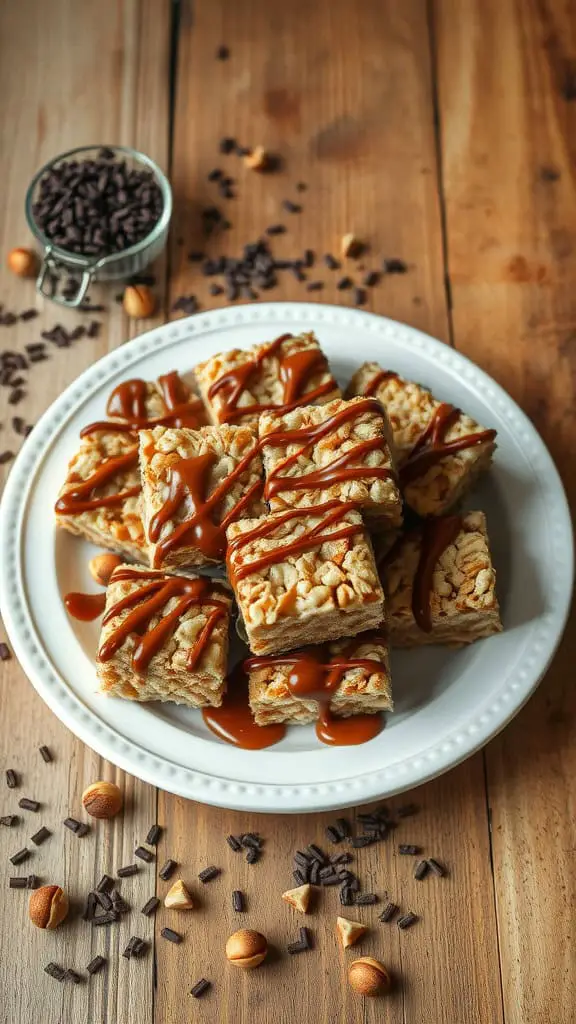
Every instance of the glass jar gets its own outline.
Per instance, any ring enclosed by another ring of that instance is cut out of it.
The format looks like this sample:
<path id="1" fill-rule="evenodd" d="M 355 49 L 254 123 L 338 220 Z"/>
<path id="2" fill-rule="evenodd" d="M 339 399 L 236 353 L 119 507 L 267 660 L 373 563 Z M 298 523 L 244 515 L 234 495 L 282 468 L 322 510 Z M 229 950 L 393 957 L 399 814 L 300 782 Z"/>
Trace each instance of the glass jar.
<path id="1" fill-rule="evenodd" d="M 163 250 L 166 244 L 172 211 L 172 194 L 170 185 L 164 174 L 151 158 L 129 147 L 98 145 L 73 149 L 58 156 L 40 169 L 32 181 L 26 194 L 25 209 L 28 226 L 42 249 L 42 263 L 36 286 L 40 294 L 66 306 L 75 307 L 80 306 L 92 281 L 109 281 L 129 278 L 142 272 Z M 71 252 L 53 243 L 36 224 L 32 210 L 37 198 L 40 181 L 46 173 L 64 161 L 95 159 L 103 148 L 126 161 L 128 169 L 144 169 L 152 172 L 161 191 L 163 206 L 161 216 L 148 235 L 132 246 L 122 251 L 99 257 L 87 256 Z M 56 294 L 47 287 L 52 275 L 58 276 L 63 271 L 80 278 L 78 291 L 72 298 Z"/>

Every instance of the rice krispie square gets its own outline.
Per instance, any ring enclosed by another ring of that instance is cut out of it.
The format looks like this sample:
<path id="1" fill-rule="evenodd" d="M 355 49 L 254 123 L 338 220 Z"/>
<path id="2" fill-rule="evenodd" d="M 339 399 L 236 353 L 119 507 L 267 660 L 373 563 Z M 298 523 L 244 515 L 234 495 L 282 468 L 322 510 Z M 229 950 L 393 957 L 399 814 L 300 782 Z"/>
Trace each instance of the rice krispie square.
<path id="1" fill-rule="evenodd" d="M 247 350 L 236 349 L 216 355 L 196 366 L 194 372 L 200 392 L 214 424 L 241 422 L 257 428 L 259 413 L 271 409 L 278 408 L 288 411 L 300 405 L 321 404 L 341 396 L 340 390 L 330 371 L 327 360 L 312 332 L 296 336 L 285 334 L 270 342 L 255 345 Z"/>
<path id="2" fill-rule="evenodd" d="M 501 631 L 499 607 L 495 590 L 496 574 L 492 564 L 484 512 L 474 511 L 463 515 L 430 519 L 402 536 L 384 558 L 381 568 L 381 576 L 386 597 L 387 623 L 391 646 L 408 647 L 426 644 L 467 644 Z"/>
<path id="3" fill-rule="evenodd" d="M 321 710 L 319 702 L 313 699 L 304 699 L 293 694 L 290 685 L 291 672 L 299 657 L 312 657 L 321 664 L 327 681 L 335 666 L 351 663 L 348 668 L 340 670 L 328 706 L 330 713 L 338 717 L 346 717 L 363 714 L 370 714 L 393 709 L 387 642 L 382 632 L 362 633 L 353 640 L 340 640 L 288 654 L 271 657 L 249 659 L 245 666 L 249 677 L 249 701 L 256 723 L 262 726 L 274 723 L 308 724 L 318 720 Z"/>
<path id="4" fill-rule="evenodd" d="M 384 615 L 384 598 L 375 563 L 371 543 L 359 512 L 350 504 L 334 501 L 314 508 L 273 513 L 260 520 L 238 520 L 228 527 L 227 568 L 243 620 L 250 649 L 255 654 L 275 654 L 315 642 L 337 639 L 380 626 Z"/>
<path id="5" fill-rule="evenodd" d="M 140 431 L 140 462 L 142 485 L 142 511 L 146 540 L 149 546 L 151 564 L 156 568 L 172 566 L 205 566 L 224 561 L 226 546 L 226 528 L 236 518 L 261 515 L 266 510 L 262 500 L 263 476 L 262 464 L 255 432 L 248 426 L 225 425 L 217 427 L 205 427 L 195 430 L 160 427 Z"/>
<path id="6" fill-rule="evenodd" d="M 384 370 L 376 363 L 364 363 L 353 376 L 346 393 L 348 397 L 361 395 L 377 397 L 385 409 L 393 432 L 393 444 L 405 501 L 416 513 L 424 517 L 443 515 L 455 506 L 469 489 L 479 474 L 489 467 L 495 447 L 496 431 L 485 429 L 460 410 L 438 400 L 421 384 L 405 380 L 394 372 Z"/>
<path id="7" fill-rule="evenodd" d="M 224 588 L 205 578 L 170 575 L 141 566 L 121 565 L 114 572 L 108 586 L 97 661 L 97 672 L 102 694 L 138 701 L 172 701 L 193 707 L 221 705 L 226 683 L 231 596 Z"/>
<path id="8" fill-rule="evenodd" d="M 267 411 L 260 415 L 259 434 L 266 476 L 264 496 L 273 512 L 288 508 L 303 508 L 333 500 L 357 502 L 369 524 L 383 528 L 396 528 L 402 521 L 402 500 L 388 441 L 388 425 L 381 404 L 373 398 L 356 398 L 349 401 L 339 399 L 320 406 L 303 406 L 288 412 Z"/>

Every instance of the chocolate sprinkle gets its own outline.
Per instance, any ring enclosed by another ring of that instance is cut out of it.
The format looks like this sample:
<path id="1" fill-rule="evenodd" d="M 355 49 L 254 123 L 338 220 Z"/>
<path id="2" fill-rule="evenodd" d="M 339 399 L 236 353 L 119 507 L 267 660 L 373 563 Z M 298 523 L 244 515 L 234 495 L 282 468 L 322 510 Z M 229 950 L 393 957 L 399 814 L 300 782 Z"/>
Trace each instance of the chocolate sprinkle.
<path id="1" fill-rule="evenodd" d="M 50 750 L 47 746 L 42 746 L 38 749 L 40 754 L 45 763 L 51 763 L 53 760 Z"/>
<path id="2" fill-rule="evenodd" d="M 105 873 L 100 880 L 95 888 L 95 892 L 105 892 L 109 890 L 113 887 L 114 883 L 114 879 Z"/>
<path id="3" fill-rule="evenodd" d="M 398 847 L 398 851 L 400 855 L 414 856 L 418 855 L 421 851 L 420 847 L 416 845 L 406 844 L 400 844 Z"/>
<path id="4" fill-rule="evenodd" d="M 282 203 L 283 208 L 288 212 L 292 214 L 300 213 L 302 209 L 301 205 L 298 204 L 289 199 L 285 199 Z"/>
<path id="5" fill-rule="evenodd" d="M 96 894 L 94 892 L 90 892 L 87 897 L 85 908 L 82 916 L 84 921 L 91 922 L 94 918 L 96 910 L 97 902 Z"/>
<path id="6" fill-rule="evenodd" d="M 391 274 L 403 274 L 407 272 L 408 268 L 407 264 L 403 260 L 395 258 L 390 259 L 385 259 L 383 262 L 383 268 L 386 273 Z"/>
<path id="7" fill-rule="evenodd" d="M 53 962 L 49 962 L 44 968 L 44 971 L 53 978 L 58 981 L 63 981 L 66 976 L 66 970 L 59 965 Z"/>
<path id="8" fill-rule="evenodd" d="M 323 258 L 325 264 L 329 269 L 334 270 L 340 269 L 341 264 L 331 253 L 326 253 Z"/>
<path id="9" fill-rule="evenodd" d="M 309 857 L 316 861 L 321 865 L 325 865 L 327 861 L 327 858 L 324 852 L 315 844 L 309 844 L 305 851 L 309 854 Z"/>
<path id="10" fill-rule="evenodd" d="M 286 948 L 288 953 L 293 955 L 298 954 L 304 952 L 309 948 L 306 944 L 300 941 L 289 943 Z"/>
<path id="11" fill-rule="evenodd" d="M 374 270 L 366 274 L 363 280 L 363 285 L 366 287 L 372 287 L 376 285 L 380 279 L 380 275 L 378 271 Z"/>
<path id="12" fill-rule="evenodd" d="M 326 836 L 331 843 L 336 844 L 342 841 L 342 836 L 340 832 L 336 827 L 332 826 L 328 826 L 325 830 Z"/>
<path id="13" fill-rule="evenodd" d="M 307 284 L 306 290 L 310 292 L 319 291 L 324 288 L 324 282 L 320 281 L 314 281 Z"/>
<path id="14" fill-rule="evenodd" d="M 31 811 L 36 813 L 40 808 L 40 802 L 32 799 L 26 798 L 21 798 L 17 805 L 23 809 Z"/>
<path id="15" fill-rule="evenodd" d="M 398 818 L 405 818 L 417 814 L 419 809 L 417 805 L 413 803 L 404 805 L 397 809 L 396 814 Z"/>
<path id="16" fill-rule="evenodd" d="M 158 875 L 165 881 L 169 879 L 177 866 L 177 862 L 171 859 L 168 859 L 160 870 Z"/>
<path id="17" fill-rule="evenodd" d="M 43 827 L 31 837 L 31 841 L 38 846 L 42 844 L 46 839 L 50 837 L 51 833 L 47 828 L 43 826 Z"/>
<path id="18" fill-rule="evenodd" d="M 157 845 L 162 832 L 161 826 L 154 824 L 150 829 L 146 837 L 145 842 L 149 845 Z"/>
<path id="19" fill-rule="evenodd" d="M 239 890 L 235 890 L 232 894 L 232 900 L 233 910 L 236 912 L 244 912 L 244 898 L 243 893 Z"/>
<path id="20" fill-rule="evenodd" d="M 279 235 L 285 233 L 287 229 L 285 225 L 278 223 L 280 224 L 271 225 L 266 228 L 266 235 L 272 236 Z"/>
<path id="21" fill-rule="evenodd" d="M 357 894 L 354 899 L 354 903 L 357 905 L 375 905 L 378 901 L 378 896 L 373 893 L 366 893 L 364 894 Z"/>
<path id="22" fill-rule="evenodd" d="M 224 154 L 228 154 L 232 152 L 235 148 L 236 144 L 234 139 L 230 137 L 225 137 L 220 140 L 219 147 L 220 152 Z"/>
<path id="23" fill-rule="evenodd" d="M 113 902 L 111 896 L 105 891 L 95 892 L 95 897 L 97 902 L 103 910 L 108 911 L 112 909 Z"/>
<path id="24" fill-rule="evenodd" d="M 304 944 L 308 950 L 313 948 L 311 936 L 309 930 L 305 927 L 301 927 L 299 930 L 300 938 L 300 942 Z"/>
<path id="25" fill-rule="evenodd" d="M 350 824 L 347 819 L 341 817 L 336 820 L 336 826 L 339 830 L 343 838 L 348 838 L 351 836 L 352 832 Z"/>
<path id="26" fill-rule="evenodd" d="M 234 852 L 241 852 L 242 846 L 238 839 L 233 835 L 228 835 L 226 838 L 227 843 Z"/>
<path id="27" fill-rule="evenodd" d="M 429 858 L 427 862 L 428 866 L 433 873 L 440 877 L 442 877 L 446 874 L 446 870 L 444 866 L 434 858 Z"/>
<path id="28" fill-rule="evenodd" d="M 262 847 L 262 841 L 259 836 L 254 833 L 243 834 L 240 838 L 240 841 L 243 847 L 255 849 L 260 851 Z"/>
<path id="29" fill-rule="evenodd" d="M 362 834 L 351 839 L 351 846 L 354 848 L 362 848 L 373 844 L 376 840 L 374 834 Z"/>
<path id="30" fill-rule="evenodd" d="M 13 877 L 15 876 L 9 878 L 9 888 L 14 889 L 23 889 L 27 887 L 27 879 L 25 876 L 19 877 Z"/>
<path id="31" fill-rule="evenodd" d="M 306 876 L 299 870 L 295 870 L 293 873 L 293 877 L 296 882 L 298 886 L 305 884 L 306 880 Z"/>
<path id="32" fill-rule="evenodd" d="M 141 913 L 146 916 L 150 916 L 154 914 L 158 908 L 160 902 L 159 898 L 155 897 L 150 897 L 141 910 Z"/>
<path id="33" fill-rule="evenodd" d="M 341 888 L 340 893 L 340 903 L 344 906 L 349 906 L 353 905 L 354 901 L 353 893 L 351 887 L 346 885 Z"/>
<path id="34" fill-rule="evenodd" d="M 414 878 L 418 880 L 423 880 L 428 873 L 429 869 L 428 861 L 424 860 L 420 860 L 416 865 L 414 871 Z"/>
<path id="35" fill-rule="evenodd" d="M 404 930 L 410 927 L 418 921 L 418 916 L 411 912 L 399 919 L 397 923 L 400 929 Z"/>
<path id="36" fill-rule="evenodd" d="M 102 926 L 116 922 L 118 920 L 118 916 L 114 910 L 109 910 L 109 911 L 93 918 L 92 923 L 95 926 Z"/>
<path id="37" fill-rule="evenodd" d="M 253 864 L 257 862 L 260 858 L 260 850 L 253 848 L 248 850 L 247 854 L 245 859 L 248 864 Z"/>
<path id="38" fill-rule="evenodd" d="M 10 769 L 7 769 L 5 775 L 6 773 L 6 781 L 8 788 L 12 789 L 17 788 L 18 784 L 18 778 L 14 770 Z"/>
<path id="39" fill-rule="evenodd" d="M 204 978 L 202 978 L 195 984 L 191 990 L 191 995 L 196 998 L 200 998 L 211 986 L 211 982 Z"/>
<path id="40" fill-rule="evenodd" d="M 73 818 L 69 817 L 69 818 L 64 819 L 63 824 L 72 832 L 76 833 L 81 823 L 77 820 Z"/>
<path id="41" fill-rule="evenodd" d="M 353 286 L 353 281 L 349 276 L 345 276 L 339 279 L 336 286 L 338 290 L 344 290 L 348 289 Z"/>
<path id="42" fill-rule="evenodd" d="M 39 880 L 37 876 L 32 874 L 27 877 L 26 881 L 27 885 L 27 889 L 32 890 L 39 888 Z"/>
<path id="43" fill-rule="evenodd" d="M 130 877 L 138 873 L 139 869 L 137 864 L 133 863 L 133 864 L 123 866 L 117 870 L 117 875 L 119 878 Z"/>
<path id="44" fill-rule="evenodd" d="M 212 880 L 218 876 L 221 872 L 221 870 L 215 866 L 212 865 L 207 867 L 200 872 L 198 876 L 199 880 L 204 884 Z"/>
<path id="45" fill-rule="evenodd" d="M 89 963 L 86 968 L 88 974 L 93 975 L 99 972 L 107 963 L 107 959 L 101 955 L 97 955 Z"/>
<path id="46" fill-rule="evenodd" d="M 4 465 L 10 461 L 14 458 L 14 452 L 9 450 L 5 450 L 0 453 L 0 465 Z"/>
<path id="47" fill-rule="evenodd" d="M 399 911 L 399 906 L 391 901 L 387 903 L 382 912 L 379 916 L 379 921 L 385 923 L 391 921 Z"/>
<path id="48" fill-rule="evenodd" d="M 178 944 L 182 942 L 183 936 L 179 933 L 170 928 L 166 927 L 161 930 L 161 934 L 164 938 L 173 943 Z"/>
<path id="49" fill-rule="evenodd" d="M 135 856 L 149 864 L 154 858 L 153 852 L 148 851 L 145 847 L 140 846 L 135 849 Z"/>
<path id="50" fill-rule="evenodd" d="M 6 815 L 1 817 L 0 818 L 0 825 L 8 827 L 12 827 L 18 824 L 19 820 L 17 816 L 13 815 Z"/>
<path id="51" fill-rule="evenodd" d="M 30 852 L 27 848 L 23 848 L 15 854 L 10 858 L 10 862 L 15 866 L 25 861 L 30 856 Z"/>
<path id="52" fill-rule="evenodd" d="M 355 288 L 354 293 L 354 304 L 357 306 L 361 306 L 365 304 L 367 297 L 365 289 L 361 288 Z"/>
<path id="53" fill-rule="evenodd" d="M 68 968 L 65 975 L 65 979 L 71 981 L 75 984 L 78 984 L 82 982 L 82 976 L 72 969 Z"/>

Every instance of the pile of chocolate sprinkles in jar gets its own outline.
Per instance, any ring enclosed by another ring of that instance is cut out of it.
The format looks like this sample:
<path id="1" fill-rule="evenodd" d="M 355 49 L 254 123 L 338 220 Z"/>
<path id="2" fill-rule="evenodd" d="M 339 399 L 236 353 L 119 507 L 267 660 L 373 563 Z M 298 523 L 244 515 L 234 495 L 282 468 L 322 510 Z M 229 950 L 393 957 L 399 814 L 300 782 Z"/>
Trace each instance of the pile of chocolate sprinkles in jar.
<path id="1" fill-rule="evenodd" d="M 302 914 L 320 910 L 321 890 L 338 886 L 340 907 L 378 907 L 374 923 L 337 916 L 335 922 L 336 936 L 344 949 L 356 944 L 377 924 L 395 923 L 402 932 L 416 924 L 422 916 L 410 907 L 403 908 L 388 891 L 365 891 L 354 859 L 363 848 L 389 840 L 405 819 L 411 819 L 420 809 L 414 804 L 404 804 L 393 810 L 384 805 L 356 814 L 356 830 L 347 817 L 339 817 L 325 828 L 325 838 L 332 847 L 349 847 L 330 854 L 314 841 L 293 855 L 292 879 L 296 886 L 278 895 L 281 900 Z M 157 844 L 166 838 L 163 829 L 154 822 L 142 842 L 135 847 L 133 862 L 118 866 L 114 874 L 104 873 L 94 888 L 85 894 L 81 921 L 98 931 L 136 913 L 121 885 L 156 862 Z M 29 920 L 39 928 L 53 929 L 65 921 L 68 914 L 68 897 L 62 886 L 47 884 L 37 873 L 10 876 L 9 889 L 29 891 Z M 113 819 L 123 808 L 123 796 L 117 785 L 99 780 L 87 787 L 82 796 L 83 809 L 94 819 L 94 826 L 69 815 L 61 824 L 79 839 L 91 834 L 99 819 Z M 200 909 L 191 884 L 181 878 L 173 881 L 179 862 L 170 857 L 159 866 L 158 879 L 171 884 L 163 899 L 153 893 L 139 910 L 145 918 L 155 917 L 162 901 L 166 909 L 179 913 Z M 231 964 L 246 968 L 258 967 L 265 959 L 268 951 L 267 939 L 260 933 L 244 927 L 229 937 L 224 953 Z M 384 994 L 392 983 L 386 967 L 371 958 L 362 958 L 350 964 L 350 986 L 362 995 Z M 108 967 L 108 955 L 97 953 L 84 968 L 48 962 L 43 970 L 56 981 L 77 984 Z M 397 856 L 414 858 L 413 878 L 421 882 L 427 875 L 442 878 L 449 873 L 437 857 L 422 857 L 422 847 L 414 843 L 401 843 L 394 848 Z M 229 849 L 236 855 L 243 854 L 246 864 L 255 865 L 265 852 L 265 839 L 254 831 L 224 837 Z M 41 856 L 40 846 L 57 839 L 53 825 L 36 829 L 30 838 L 31 848 L 24 846 L 8 858 L 14 868 Z M 286 941 L 285 950 L 290 957 L 319 948 L 320 936 L 308 927 L 300 927 L 296 936 Z M 137 933 L 138 926 L 120 955 L 127 960 L 143 958 L 150 952 L 150 943 Z M 208 865 L 197 872 L 197 883 L 204 885 L 220 881 L 233 872 L 233 866 Z M 250 913 L 249 893 L 236 888 L 230 891 L 230 905 L 233 915 Z M 187 931 L 166 924 L 159 932 L 160 937 L 177 946 L 187 942 Z M 380 971 L 374 991 L 368 991 L 365 972 L 360 974 L 364 981 L 354 978 L 366 960 Z M 45 805 L 29 796 L 19 798 L 17 807 L 34 815 L 46 810 Z M 28 819 L 10 812 L 0 818 L 0 825 L 12 829 L 27 825 Z M 214 984 L 203 977 L 188 990 L 194 998 L 201 998 Z M 22 777 L 10 767 L 4 771 L 8 790 L 21 789 Z M 37 751 L 47 766 L 54 762 L 51 750 L 45 745 Z"/>

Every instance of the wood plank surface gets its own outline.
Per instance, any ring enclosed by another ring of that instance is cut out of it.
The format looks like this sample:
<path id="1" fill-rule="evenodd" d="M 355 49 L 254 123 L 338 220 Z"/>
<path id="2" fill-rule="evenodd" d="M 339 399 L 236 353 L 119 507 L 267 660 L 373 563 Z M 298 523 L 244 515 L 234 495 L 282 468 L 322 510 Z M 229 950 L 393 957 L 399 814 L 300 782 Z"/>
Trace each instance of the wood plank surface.
<path id="1" fill-rule="evenodd" d="M 496 378 L 524 408 L 550 446 L 573 506 L 576 496 L 573 455 L 576 432 L 576 175 L 576 22 L 573 5 L 559 0 L 531 0 L 527 4 L 474 0 L 464 6 L 451 0 L 436 0 L 435 22 L 443 175 L 448 245 L 448 268 L 452 289 L 455 344 Z M 576 632 L 573 617 L 558 655 L 535 696 L 502 735 L 489 744 L 486 752 L 506 1024 L 566 1024 L 574 1020 L 576 1001 L 576 960 L 574 952 L 576 813 L 573 781 L 576 770 L 574 727 L 576 707 L 573 683 Z"/>
<path id="2" fill-rule="evenodd" d="M 371 244 L 365 268 L 377 265 L 384 255 L 408 260 L 411 273 L 387 280 L 370 292 L 370 307 L 448 338 L 427 19 L 422 3 L 366 2 L 359 19 L 347 2 L 267 6 L 255 0 L 181 7 L 172 177 L 177 198 L 176 219 L 184 244 L 172 239 L 170 299 L 192 292 L 209 306 L 208 282 L 186 258 L 187 251 L 202 249 L 210 256 L 239 254 L 244 243 L 255 239 L 269 223 L 285 222 L 289 230 L 273 246 L 279 257 L 294 258 L 310 246 L 318 254 L 337 252 L 341 235 L 351 230 Z M 357 950 L 339 951 L 334 932 L 338 906 L 335 892 L 322 893 L 321 909 L 309 918 L 317 949 L 308 955 L 290 958 L 284 950 L 301 922 L 278 899 L 291 883 L 291 852 L 313 840 L 323 842 L 323 828 L 335 816 L 263 817 L 218 811 L 160 793 L 159 818 L 166 827 L 166 853 L 181 862 L 184 877 L 192 880 L 206 863 L 224 864 L 224 876 L 203 889 L 207 914 L 193 914 L 185 923 L 186 941 L 178 950 L 159 940 L 157 1021 L 176 1022 L 179 1008 L 174 995 L 186 970 L 192 982 L 203 975 L 213 980 L 213 990 L 196 1009 L 197 1019 L 239 1022 L 356 1022 L 382 1019 L 382 1004 L 351 995 L 345 971 Z M 386 1004 L 387 1021 L 483 1024 L 501 1021 L 501 1001 L 482 758 L 478 756 L 417 795 L 424 809 L 402 832 L 452 864 L 450 880 L 432 881 L 425 889 L 411 878 L 412 865 L 395 856 L 392 845 L 359 851 L 358 865 L 368 887 L 398 897 L 403 906 L 422 914 L 422 922 L 409 933 L 377 923 L 375 908 L 355 908 L 352 915 L 376 923 L 357 952 L 380 956 L 396 975 L 396 989 Z M 249 911 L 240 922 L 261 929 L 281 952 L 265 969 L 247 976 L 227 966 L 222 954 L 227 936 L 239 924 L 230 907 L 230 893 L 236 886 L 248 892 Z M 237 198 L 226 202 L 231 231 L 203 238 L 200 209 L 214 202 L 217 192 L 206 176 L 216 166 L 236 179 Z M 260 176 L 245 169 L 237 156 L 219 154 L 219 139 L 232 136 L 244 145 L 261 145 L 282 157 L 283 173 Z M 306 293 L 305 285 L 284 274 L 279 288 L 262 297 L 351 302 L 334 284 L 339 277 L 321 265 L 308 276 L 327 282 L 322 293 Z M 257 829 L 268 839 L 263 863 L 249 868 L 225 846 L 226 833 Z M 286 196 L 302 202 L 302 215 L 283 213 L 281 203 Z M 222 42 L 230 47 L 230 61 L 217 62 L 214 54 Z M 294 192 L 299 179 L 308 185 L 304 193 Z"/>
<path id="3" fill-rule="evenodd" d="M 70 734 L 46 708 L 14 661 L 0 663 L 0 761 L 2 768 L 0 815 L 17 811 L 21 822 L 16 828 L 0 827 L 0 859 L 4 865 L 2 912 L 0 916 L 0 1020 L 5 1024 L 36 1020 L 52 1024 L 74 1020 L 102 1024 L 147 1024 L 153 1016 L 152 954 L 146 963 L 130 964 L 120 956 L 133 929 L 152 943 L 154 924 L 138 914 L 137 921 L 123 920 L 118 930 L 93 929 L 80 919 L 84 895 L 103 874 L 133 860 L 134 845 L 144 837 L 156 815 L 156 790 L 108 765 Z M 3 196 L 0 205 L 0 301 L 8 311 L 37 307 L 41 315 L 35 320 L 0 330 L 0 347 L 21 350 L 58 321 L 69 329 L 94 318 L 103 322 L 99 339 L 78 341 L 72 349 L 50 351 L 51 359 L 30 368 L 25 402 L 17 406 L 7 405 L 8 389 L 0 389 L 0 449 L 18 449 L 21 440 L 10 427 L 12 415 L 22 415 L 31 424 L 83 369 L 135 331 L 113 300 L 115 287 L 92 288 L 93 301 L 106 303 L 105 313 L 83 316 L 65 311 L 36 297 L 33 282 L 16 279 L 4 267 L 5 256 L 12 247 L 30 244 L 24 216 L 25 189 L 34 172 L 52 157 L 73 146 L 113 141 L 142 148 L 166 167 L 168 155 L 168 90 L 169 8 L 150 0 L 71 5 L 63 2 L 47 5 L 24 0 L 16 4 L 0 4 L 0 169 Z M 8 876 L 34 872 L 45 882 L 63 883 L 71 897 L 70 921 L 55 934 L 36 930 L 27 919 L 28 892 L 8 891 Z M 94 823 L 90 834 L 80 841 L 61 825 L 68 814 L 85 819 L 80 800 L 85 785 L 101 777 L 115 779 L 125 792 L 126 812 L 113 823 Z M 86 985 L 60 985 L 42 971 L 50 959 L 81 972 L 97 952 L 109 957 L 110 968 Z M 122 887 L 127 899 L 138 910 L 155 888 L 154 867 L 143 866 L 141 873 Z M 7 859 L 26 844 L 34 853 L 22 867 L 12 868 Z M 18 810 L 16 804 L 23 795 L 42 801 L 39 814 Z M 11 767 L 21 775 L 21 786 L 13 792 L 4 786 L 4 769 Z M 53 833 L 37 850 L 28 838 L 44 823 Z M 45 743 L 54 751 L 54 763 L 45 766 L 36 748 Z M 8 465 L 0 467 L 0 481 L 7 475 Z"/>

